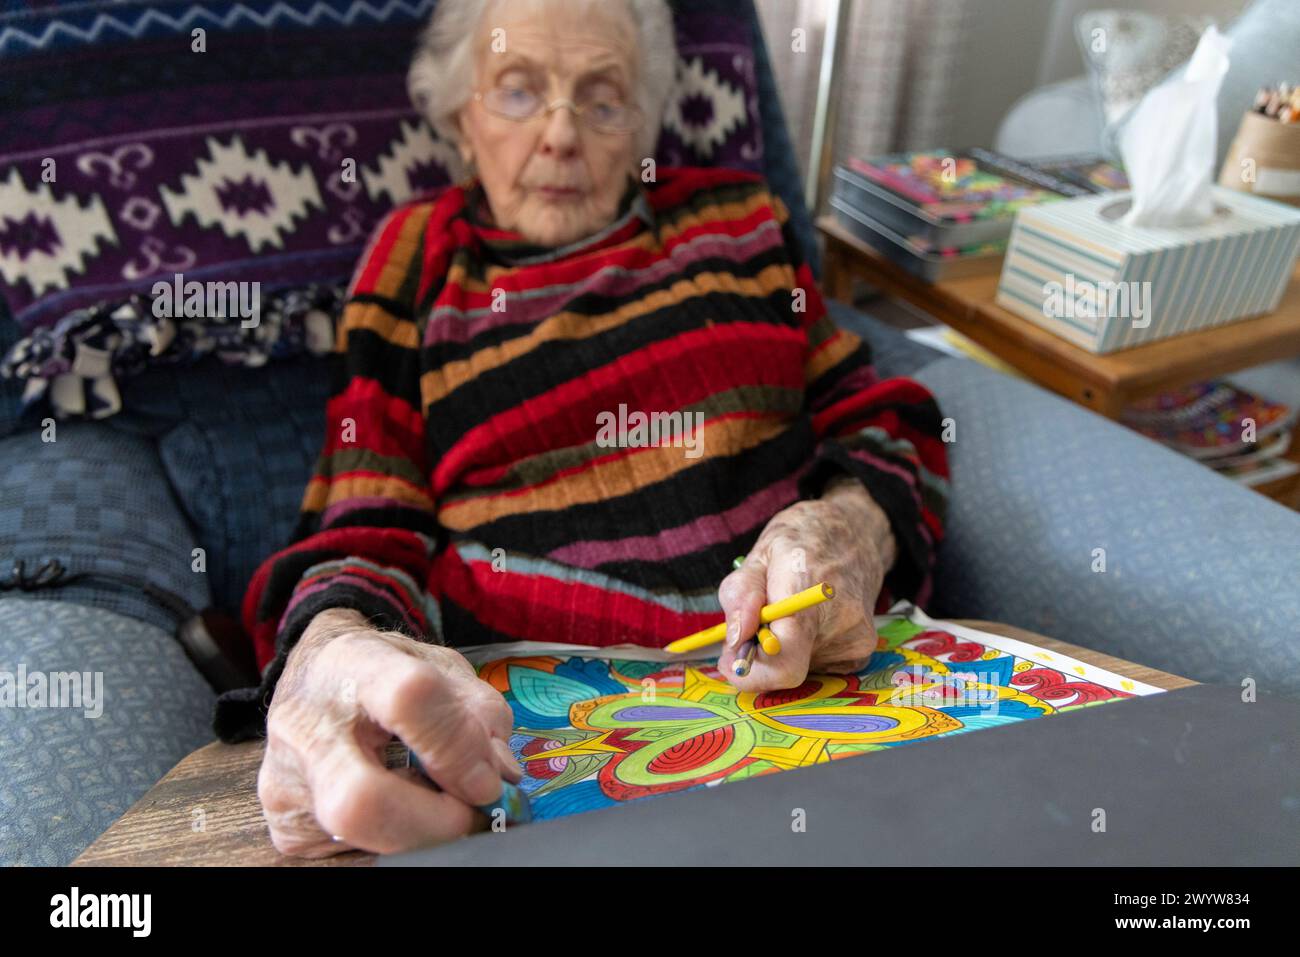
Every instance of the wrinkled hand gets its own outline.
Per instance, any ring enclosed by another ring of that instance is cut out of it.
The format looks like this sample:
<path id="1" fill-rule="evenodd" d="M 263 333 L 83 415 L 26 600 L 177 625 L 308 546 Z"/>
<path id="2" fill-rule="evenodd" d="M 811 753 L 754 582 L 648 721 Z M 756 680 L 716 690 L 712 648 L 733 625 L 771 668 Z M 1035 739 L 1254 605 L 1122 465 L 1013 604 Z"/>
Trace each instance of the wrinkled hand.
<path id="1" fill-rule="evenodd" d="M 878 644 L 873 615 L 884 577 L 896 558 L 896 545 L 885 514 L 858 481 L 843 478 L 830 484 L 822 498 L 798 502 L 773 516 L 740 567 L 723 580 L 718 592 L 729 630 L 717 665 L 728 681 L 745 692 L 798 687 L 810 672 L 848 672 L 863 668 Z M 738 678 L 731 669 L 739 646 L 758 631 L 760 608 L 808 588 L 824 580 L 835 588 L 835 598 L 769 625 L 781 643 L 780 653 L 772 657 L 758 651 L 749 674 Z"/>
<path id="2" fill-rule="evenodd" d="M 380 853 L 391 853 L 462 836 L 487 824 L 474 807 L 495 802 L 502 794 L 502 778 L 518 782 L 523 774 L 508 748 L 513 714 L 501 694 L 478 677 L 469 662 L 455 651 L 368 626 L 364 617 L 351 609 L 333 609 L 317 614 L 289 655 L 268 713 L 266 750 L 258 778 L 258 793 L 275 847 L 284 854 L 319 858 L 354 848 Z M 433 789 L 411 769 L 388 770 L 383 754 L 394 735 L 407 744 L 442 791 Z"/>

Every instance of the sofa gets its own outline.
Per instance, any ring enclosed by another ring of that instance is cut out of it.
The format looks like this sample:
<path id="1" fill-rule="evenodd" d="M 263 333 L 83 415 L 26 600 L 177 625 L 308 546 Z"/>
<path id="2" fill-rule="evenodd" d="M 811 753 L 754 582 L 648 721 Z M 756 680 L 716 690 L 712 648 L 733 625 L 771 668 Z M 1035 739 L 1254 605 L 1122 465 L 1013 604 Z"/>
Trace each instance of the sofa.
<path id="1" fill-rule="evenodd" d="M 0 864 L 66 865 L 184 755 L 210 741 L 214 692 L 176 636 L 179 628 L 205 609 L 232 620 L 254 566 L 291 537 L 302 492 L 322 441 L 326 379 L 322 356 L 303 351 L 257 365 L 230 363 L 210 353 L 190 362 L 151 366 L 118 383 L 115 415 L 57 418 L 43 400 L 20 409 L 22 381 L 0 381 L 0 670 L 100 672 L 104 679 L 103 713 L 95 719 L 68 709 L 0 708 Z M 1238 683 L 1249 676 L 1265 687 L 1300 694 L 1300 516 L 1075 405 L 973 362 L 937 354 L 863 313 L 835 303 L 835 318 L 870 342 L 882 375 L 912 375 L 931 389 L 956 424 L 951 502 L 930 615 L 999 620 L 1203 681 Z M 744 18 L 753 56 L 751 110 L 761 148 L 738 154 L 759 166 L 787 204 L 808 257 L 817 262 L 812 229 L 757 19 L 750 4 L 727 2 L 725 15 Z M 153 43 L 193 23 L 180 13 L 203 5 L 158 3 L 172 24 L 143 28 L 130 41 Z M 0 350 L 9 348 L 25 331 L 14 311 L 0 315 Z M 70 4 L 66 12 L 96 44 L 120 42 L 77 17 L 91 4 Z M 298 4 L 341 13 L 320 29 L 346 31 L 351 3 Z M 1106 571 L 1094 572 L 1096 548 L 1106 549 Z M 432 2 L 409 6 L 425 17 Z"/>

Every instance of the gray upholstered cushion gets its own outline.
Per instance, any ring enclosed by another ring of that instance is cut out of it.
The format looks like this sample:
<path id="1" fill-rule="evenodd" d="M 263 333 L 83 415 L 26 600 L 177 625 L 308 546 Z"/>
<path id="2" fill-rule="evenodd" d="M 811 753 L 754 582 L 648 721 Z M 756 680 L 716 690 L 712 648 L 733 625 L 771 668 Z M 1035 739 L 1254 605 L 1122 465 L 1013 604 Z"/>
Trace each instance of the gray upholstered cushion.
<path id="1" fill-rule="evenodd" d="M 214 606 L 236 615 L 250 577 L 260 561 L 287 543 L 297 518 L 304 488 L 323 443 L 328 374 L 325 360 L 301 358 L 274 363 L 260 369 L 243 369 L 207 359 L 186 369 L 160 369 L 130 383 L 123 393 L 128 411 L 109 421 L 118 428 L 142 427 L 156 431 L 162 465 L 209 561 L 208 572 Z"/>
<path id="2" fill-rule="evenodd" d="M 105 610 L 56 601 L 35 601 L 11 597 L 0 599 L 0 670 L 15 675 L 20 664 L 28 672 L 102 672 L 102 715 L 88 718 L 83 709 L 0 707 L 0 865 L 66 865 L 185 755 L 213 738 L 210 726 L 214 695 L 170 634 L 158 627 Z M 189 818 L 177 819 L 176 828 L 190 827 Z"/>
<path id="3" fill-rule="evenodd" d="M 68 568 L 68 575 L 82 572 L 124 577 L 126 581 L 94 577 L 30 592 L 30 597 L 80 602 L 131 615 L 173 632 L 180 619 L 210 603 L 206 574 L 192 570 L 192 551 L 196 542 L 178 508 L 152 442 L 145 437 L 126 434 L 95 422 L 65 422 L 56 424 L 55 441 L 45 443 L 42 431 L 22 431 L 0 440 L 0 584 L 11 582 L 13 561 L 21 559 L 30 578 L 47 559 L 57 559 Z"/>
<path id="4" fill-rule="evenodd" d="M 1225 479 L 1186 458 L 1027 383 L 1006 377 L 969 360 L 945 358 L 919 371 L 915 377 L 934 391 L 945 413 L 956 418 L 956 441 L 951 447 L 952 487 L 946 540 L 941 548 L 933 611 L 940 615 L 999 620 L 1198 680 L 1238 683 L 1250 675 L 1264 688 L 1300 695 L 1300 515 Z M 1093 571 L 1096 548 L 1105 548 L 1105 572 Z"/>

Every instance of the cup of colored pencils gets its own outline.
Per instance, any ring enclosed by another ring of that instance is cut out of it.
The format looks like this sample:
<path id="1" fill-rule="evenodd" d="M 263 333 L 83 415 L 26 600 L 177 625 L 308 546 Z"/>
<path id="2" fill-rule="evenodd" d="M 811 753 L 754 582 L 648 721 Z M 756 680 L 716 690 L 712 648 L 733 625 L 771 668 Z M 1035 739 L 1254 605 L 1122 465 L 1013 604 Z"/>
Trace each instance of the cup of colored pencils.
<path id="1" fill-rule="evenodd" d="M 1300 207 L 1300 85 L 1282 83 L 1274 87 L 1265 87 L 1259 91 L 1251 108 L 1244 115 L 1220 173 L 1218 185 L 1251 193 Z"/>

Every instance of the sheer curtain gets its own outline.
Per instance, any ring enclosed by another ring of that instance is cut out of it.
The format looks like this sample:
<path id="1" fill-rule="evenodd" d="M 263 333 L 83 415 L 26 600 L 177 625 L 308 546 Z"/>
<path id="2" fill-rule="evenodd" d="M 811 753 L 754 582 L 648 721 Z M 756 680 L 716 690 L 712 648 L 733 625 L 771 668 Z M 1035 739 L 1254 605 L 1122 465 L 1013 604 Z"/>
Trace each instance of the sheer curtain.
<path id="1" fill-rule="evenodd" d="M 971 14 L 972 0 L 843 0 L 852 4 L 834 94 L 838 99 L 838 123 L 832 154 L 836 161 L 848 156 L 952 145 L 943 141 L 960 97 L 955 92 L 967 19 Z M 802 171 L 807 171 L 822 46 L 826 28 L 828 0 L 756 0 Z"/>

